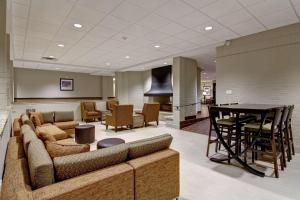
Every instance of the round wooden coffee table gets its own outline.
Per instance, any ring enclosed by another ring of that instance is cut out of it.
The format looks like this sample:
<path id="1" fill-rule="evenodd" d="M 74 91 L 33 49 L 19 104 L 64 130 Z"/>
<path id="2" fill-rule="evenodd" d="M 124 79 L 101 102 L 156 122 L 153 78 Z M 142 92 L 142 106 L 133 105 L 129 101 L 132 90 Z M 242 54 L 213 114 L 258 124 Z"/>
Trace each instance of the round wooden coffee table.
<path id="1" fill-rule="evenodd" d="M 101 140 L 97 143 L 97 149 L 107 148 L 110 147 L 125 143 L 125 140 L 124 140 L 120 138 L 109 138 Z"/>
<path id="2" fill-rule="evenodd" d="M 94 142 L 95 140 L 95 127 L 94 125 L 86 124 L 87 125 L 82 125 L 75 127 L 75 142 L 79 144 L 89 144 Z"/>

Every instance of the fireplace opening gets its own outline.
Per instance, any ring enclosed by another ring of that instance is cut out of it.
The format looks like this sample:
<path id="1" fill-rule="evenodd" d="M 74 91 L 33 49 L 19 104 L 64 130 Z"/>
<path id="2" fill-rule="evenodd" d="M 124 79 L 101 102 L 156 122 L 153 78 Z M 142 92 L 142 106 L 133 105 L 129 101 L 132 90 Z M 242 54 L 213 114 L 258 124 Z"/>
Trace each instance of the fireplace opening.
<path id="1" fill-rule="evenodd" d="M 172 112 L 172 97 L 168 96 L 152 96 L 154 97 L 150 97 L 149 100 L 150 102 L 159 103 L 160 105 L 160 111 Z"/>

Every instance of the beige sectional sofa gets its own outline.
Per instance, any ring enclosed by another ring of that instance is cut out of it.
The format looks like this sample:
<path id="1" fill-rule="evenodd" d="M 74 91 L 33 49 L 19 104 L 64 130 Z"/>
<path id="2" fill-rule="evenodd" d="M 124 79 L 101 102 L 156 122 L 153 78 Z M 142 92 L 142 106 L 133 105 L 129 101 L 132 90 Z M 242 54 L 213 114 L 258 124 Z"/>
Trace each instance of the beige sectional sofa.
<path id="1" fill-rule="evenodd" d="M 12 137 L 9 142 L 7 151 L 1 195 L 2 200 L 8 200 L 20 199 L 24 200 L 43 199 L 59 200 L 78 199 L 82 200 L 87 199 L 116 200 L 170 200 L 179 196 L 179 153 L 169 148 L 172 141 L 172 136 L 168 134 L 124 144 L 104 149 L 59 157 L 51 158 L 48 153 L 42 141 L 36 137 L 35 133 L 29 124 L 24 123 L 20 130 L 20 136 Z"/>
<path id="2" fill-rule="evenodd" d="M 20 118 L 17 118 L 14 120 L 13 127 L 14 136 L 19 136 L 20 134 L 21 127 L 23 124 L 27 124 L 33 126 L 37 130 L 35 130 L 37 133 L 42 132 L 52 135 L 58 140 L 66 139 L 67 138 L 72 137 L 75 131 L 75 127 L 79 125 L 79 123 L 75 121 L 74 120 L 74 115 L 73 111 L 56 111 L 52 112 L 43 112 L 31 113 L 30 117 L 25 114 L 22 114 Z M 31 115 L 34 115 L 38 117 L 39 119 L 38 118 L 39 123 L 37 125 L 35 122 L 34 116 Z"/>

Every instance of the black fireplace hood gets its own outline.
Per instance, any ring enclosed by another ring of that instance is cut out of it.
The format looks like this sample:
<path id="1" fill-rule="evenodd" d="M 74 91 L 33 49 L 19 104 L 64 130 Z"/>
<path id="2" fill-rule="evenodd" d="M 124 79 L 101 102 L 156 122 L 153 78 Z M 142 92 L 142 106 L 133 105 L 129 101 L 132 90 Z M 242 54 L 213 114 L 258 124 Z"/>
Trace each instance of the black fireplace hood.
<path id="1" fill-rule="evenodd" d="M 173 96 L 172 81 L 171 82 L 172 70 L 172 66 L 170 65 L 168 66 L 166 66 L 152 69 L 152 76 L 151 89 L 143 95 L 146 96 Z"/>

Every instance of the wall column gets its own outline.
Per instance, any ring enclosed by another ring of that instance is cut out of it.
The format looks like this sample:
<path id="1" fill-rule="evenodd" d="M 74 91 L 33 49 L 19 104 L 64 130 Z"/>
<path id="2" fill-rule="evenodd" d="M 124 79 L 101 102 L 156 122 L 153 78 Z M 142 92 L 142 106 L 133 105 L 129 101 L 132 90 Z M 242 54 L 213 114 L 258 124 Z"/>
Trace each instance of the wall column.
<path id="1" fill-rule="evenodd" d="M 173 105 L 174 109 L 173 114 L 174 115 L 173 120 L 174 126 L 180 128 L 180 122 L 185 120 L 186 117 L 195 116 L 197 113 L 197 107 L 198 107 L 196 103 L 199 102 L 198 97 L 198 65 L 196 60 L 188 58 L 180 57 L 175 57 L 173 60 Z"/>

